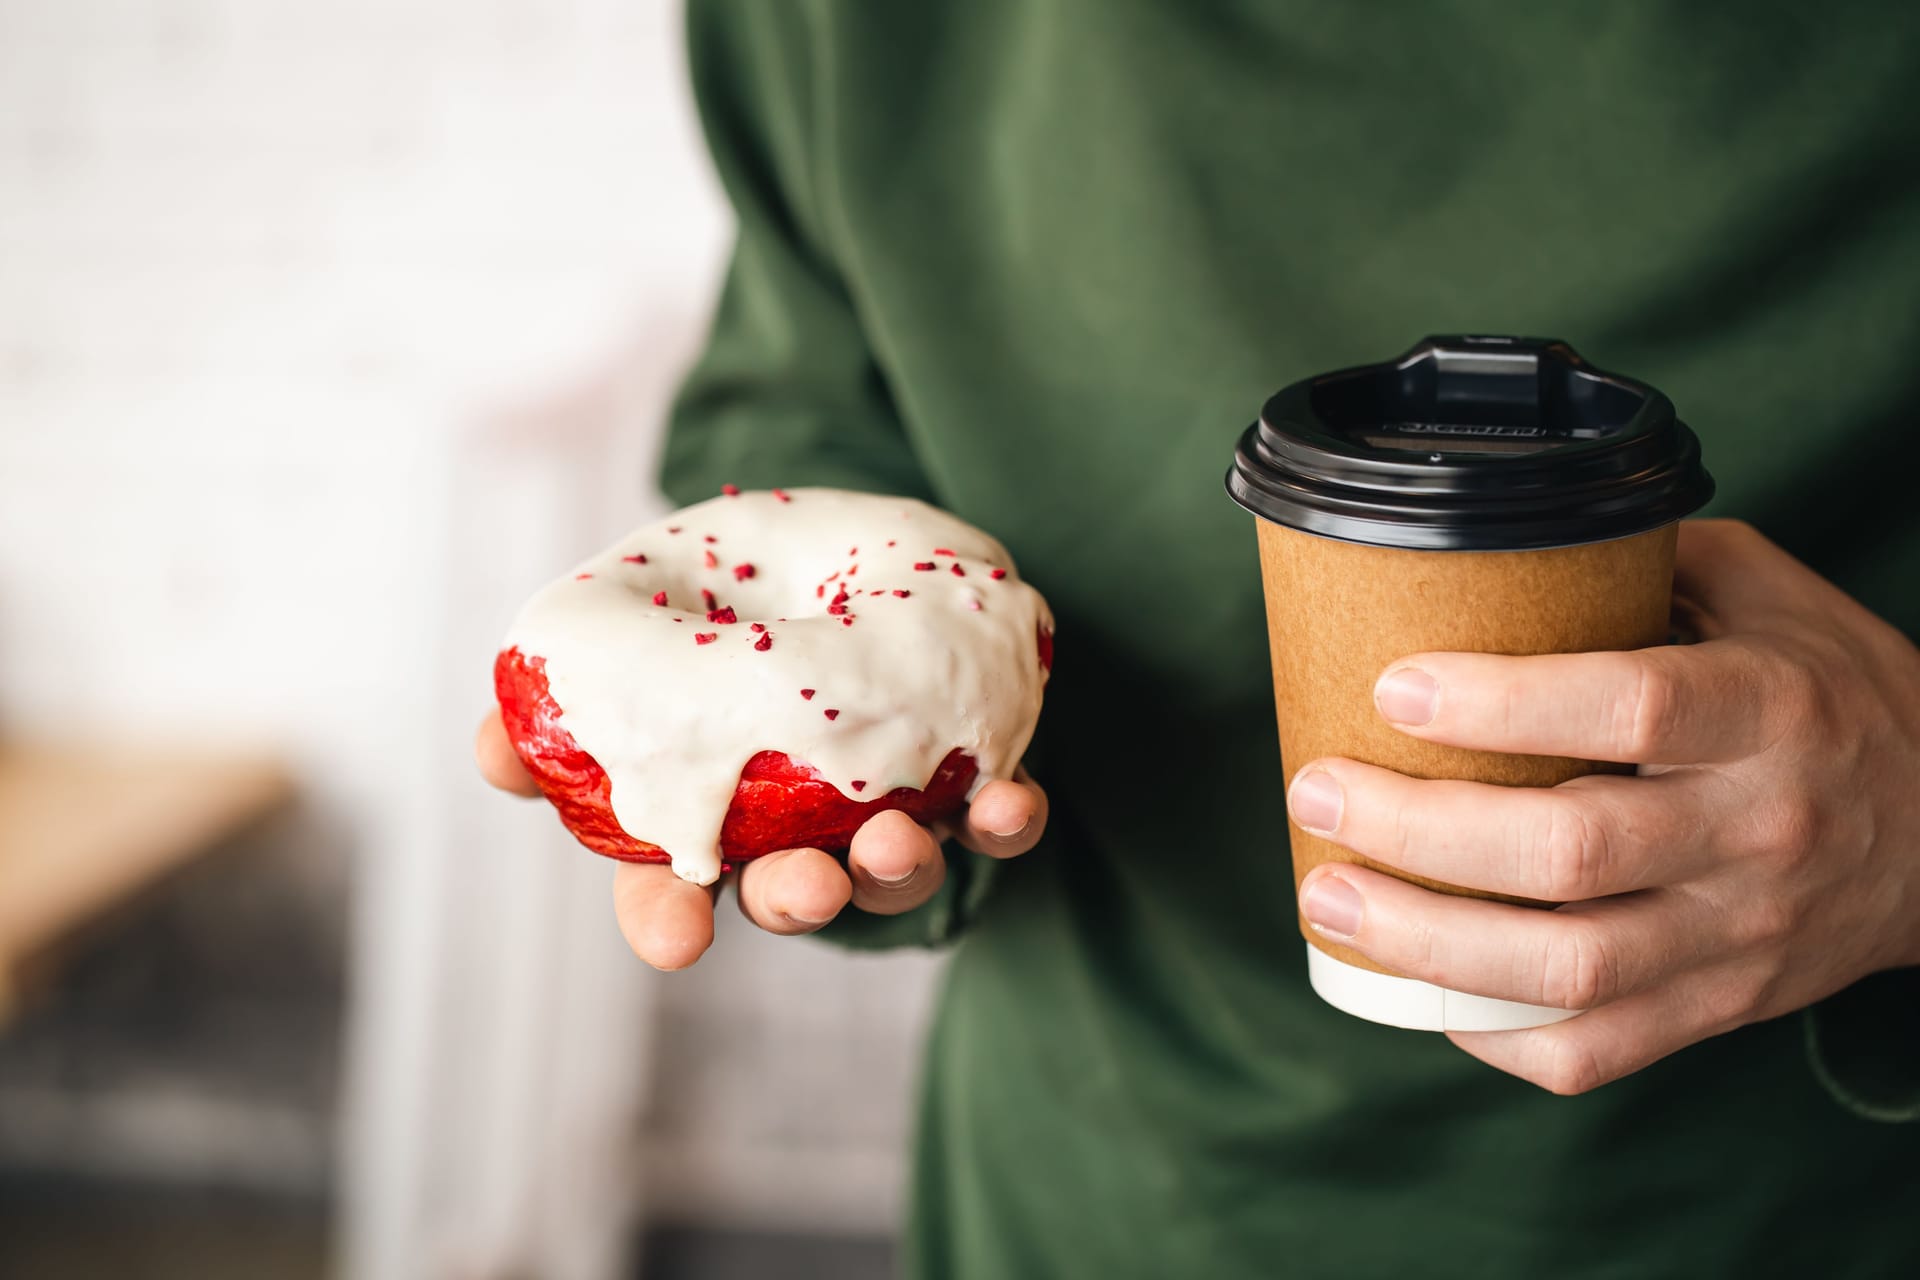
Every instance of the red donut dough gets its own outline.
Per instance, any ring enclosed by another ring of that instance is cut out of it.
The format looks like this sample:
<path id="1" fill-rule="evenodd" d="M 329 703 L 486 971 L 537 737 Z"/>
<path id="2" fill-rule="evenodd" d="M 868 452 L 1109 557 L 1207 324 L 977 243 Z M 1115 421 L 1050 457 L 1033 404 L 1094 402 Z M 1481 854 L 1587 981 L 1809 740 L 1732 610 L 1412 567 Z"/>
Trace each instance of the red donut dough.
<path id="1" fill-rule="evenodd" d="M 725 868 L 782 849 L 809 847 L 844 852 L 862 823 L 879 812 L 899 809 L 923 824 L 950 817 L 962 809 L 977 772 L 974 758 L 956 749 L 945 756 L 925 790 L 902 787 L 866 802 L 852 801 L 808 766 L 776 751 L 761 751 L 746 762 L 721 830 L 721 855 Z M 621 861 L 669 863 L 667 851 L 627 834 L 611 811 L 609 777 L 563 726 L 544 671 L 545 659 L 510 648 L 497 655 L 494 683 L 507 734 L 521 760 L 571 832 L 592 851 Z M 1041 634 L 1042 664 L 1051 666 L 1051 634 Z"/>

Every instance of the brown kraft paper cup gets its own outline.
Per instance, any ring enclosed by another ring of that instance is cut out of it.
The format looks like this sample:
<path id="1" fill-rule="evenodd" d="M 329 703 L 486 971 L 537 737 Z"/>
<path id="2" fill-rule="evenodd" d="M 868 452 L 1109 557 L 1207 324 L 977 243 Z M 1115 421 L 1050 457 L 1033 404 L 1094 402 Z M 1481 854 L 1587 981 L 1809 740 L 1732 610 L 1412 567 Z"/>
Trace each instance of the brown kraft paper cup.
<path id="1" fill-rule="evenodd" d="M 1342 756 L 1423 779 L 1460 779 L 1512 786 L 1549 787 L 1587 773 L 1621 766 L 1557 757 L 1512 756 L 1445 746 L 1416 739 L 1393 728 L 1375 708 L 1372 688 L 1389 665 L 1421 651 L 1456 651 L 1519 655 L 1635 649 L 1660 644 L 1668 634 L 1676 524 L 1629 537 L 1579 546 L 1517 552 L 1420 551 L 1357 545 L 1257 521 L 1282 757 L 1290 782 L 1299 769 L 1319 757 Z M 1296 890 L 1312 868 L 1329 861 L 1358 863 L 1441 892 L 1551 906 L 1436 882 L 1364 858 L 1289 822 Z M 1349 965 L 1391 973 L 1354 949 L 1322 937 L 1299 919 L 1305 941 Z"/>
<path id="2" fill-rule="evenodd" d="M 1661 644 L 1668 637 L 1677 524 L 1713 494 L 1694 436 L 1654 387 L 1593 368 L 1562 341 L 1506 337 L 1434 337 L 1387 361 L 1324 374 L 1282 388 L 1241 437 L 1226 488 L 1256 519 L 1285 783 L 1316 758 L 1342 756 L 1417 777 L 1543 788 L 1623 764 L 1464 750 L 1423 741 L 1391 727 L 1374 706 L 1373 688 L 1388 667 L 1419 652 L 1460 651 L 1513 655 L 1630 650 Z M 1570 1012 L 1447 990 L 1384 968 L 1357 950 L 1321 936 L 1297 916 L 1314 989 L 1331 1005 L 1373 1021 L 1431 1030 L 1511 1029 L 1560 1020 Z M 1296 887 L 1324 861 L 1353 862 L 1440 892 L 1545 907 L 1554 906 L 1431 881 L 1367 859 L 1287 822 Z"/>

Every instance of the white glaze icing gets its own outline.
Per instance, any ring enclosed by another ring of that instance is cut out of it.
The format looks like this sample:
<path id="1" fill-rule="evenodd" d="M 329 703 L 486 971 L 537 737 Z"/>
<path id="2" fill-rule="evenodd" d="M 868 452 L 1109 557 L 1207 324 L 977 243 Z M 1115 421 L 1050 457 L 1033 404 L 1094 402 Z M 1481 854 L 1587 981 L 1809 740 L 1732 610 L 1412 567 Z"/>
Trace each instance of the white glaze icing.
<path id="1" fill-rule="evenodd" d="M 872 800 L 899 786 L 924 788 L 947 753 L 958 747 L 977 760 L 979 786 L 1011 776 L 1036 727 L 1046 676 L 1037 659 L 1037 631 L 1054 629 L 1050 610 L 997 541 L 965 522 L 916 500 L 823 489 L 719 496 L 635 531 L 538 592 L 521 611 L 503 645 L 543 659 L 561 723 L 609 776 L 613 814 L 627 834 L 665 849 L 678 876 L 705 885 L 720 875 L 719 836 L 741 769 L 759 751 L 772 749 L 811 766 L 850 799 Z M 701 589 L 738 614 L 733 624 L 710 622 Z M 827 611 L 845 586 L 844 614 Z"/>

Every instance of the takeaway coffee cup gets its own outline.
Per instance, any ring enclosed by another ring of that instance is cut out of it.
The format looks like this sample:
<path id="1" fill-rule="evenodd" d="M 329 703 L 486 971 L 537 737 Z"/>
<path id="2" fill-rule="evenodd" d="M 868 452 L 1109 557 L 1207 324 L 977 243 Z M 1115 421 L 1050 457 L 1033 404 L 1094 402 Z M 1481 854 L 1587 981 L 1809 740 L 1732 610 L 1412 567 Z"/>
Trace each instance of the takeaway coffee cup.
<path id="1" fill-rule="evenodd" d="M 1713 494 L 1696 439 L 1664 395 L 1643 383 L 1593 368 L 1563 341 L 1508 337 L 1428 337 L 1397 359 L 1311 377 L 1276 392 L 1241 438 L 1226 481 L 1231 498 L 1256 515 L 1282 754 L 1288 774 L 1316 757 L 1340 755 L 1418 776 L 1541 788 L 1615 765 L 1574 759 L 1512 756 L 1444 747 L 1396 732 L 1376 712 L 1371 690 L 1386 666 L 1414 652 L 1440 650 L 1522 654 L 1631 649 L 1662 643 L 1668 634 L 1676 524 Z M 1569 1012 L 1454 992 L 1395 973 L 1305 927 L 1311 983 L 1324 1000 L 1351 1014 L 1396 1026 L 1433 1030 L 1511 1029 L 1557 1021 Z M 1289 824 L 1296 886 L 1313 867 L 1330 860 L 1357 862 L 1449 894 L 1498 896 L 1405 875 Z"/>

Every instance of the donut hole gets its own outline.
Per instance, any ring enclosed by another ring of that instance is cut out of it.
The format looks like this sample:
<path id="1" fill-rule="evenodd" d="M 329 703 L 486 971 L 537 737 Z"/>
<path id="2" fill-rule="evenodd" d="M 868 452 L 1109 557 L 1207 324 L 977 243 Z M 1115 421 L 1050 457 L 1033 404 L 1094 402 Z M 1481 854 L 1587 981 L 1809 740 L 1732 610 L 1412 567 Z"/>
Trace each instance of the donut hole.
<path id="1" fill-rule="evenodd" d="M 699 621 L 708 621 L 711 613 L 731 608 L 739 624 L 766 623 L 825 612 L 825 601 L 813 599 L 810 587 L 804 600 L 796 594 L 792 584 L 769 582 L 757 571 L 754 577 L 736 580 L 717 571 L 692 574 L 662 574 L 640 579 L 631 588 L 653 606 Z M 664 591 L 665 604 L 656 603 L 655 596 Z"/>
<path id="2" fill-rule="evenodd" d="M 664 585 L 645 589 L 644 594 L 665 589 L 668 608 L 705 622 L 711 613 L 732 609 L 737 623 L 771 625 L 775 623 L 846 616 L 854 611 L 859 601 L 867 598 L 864 590 L 846 581 L 847 563 L 826 566 L 786 567 L 777 572 L 755 565 L 752 575 L 734 576 L 728 566 L 696 573 L 663 575 Z M 703 592 L 711 593 L 711 606 Z"/>

